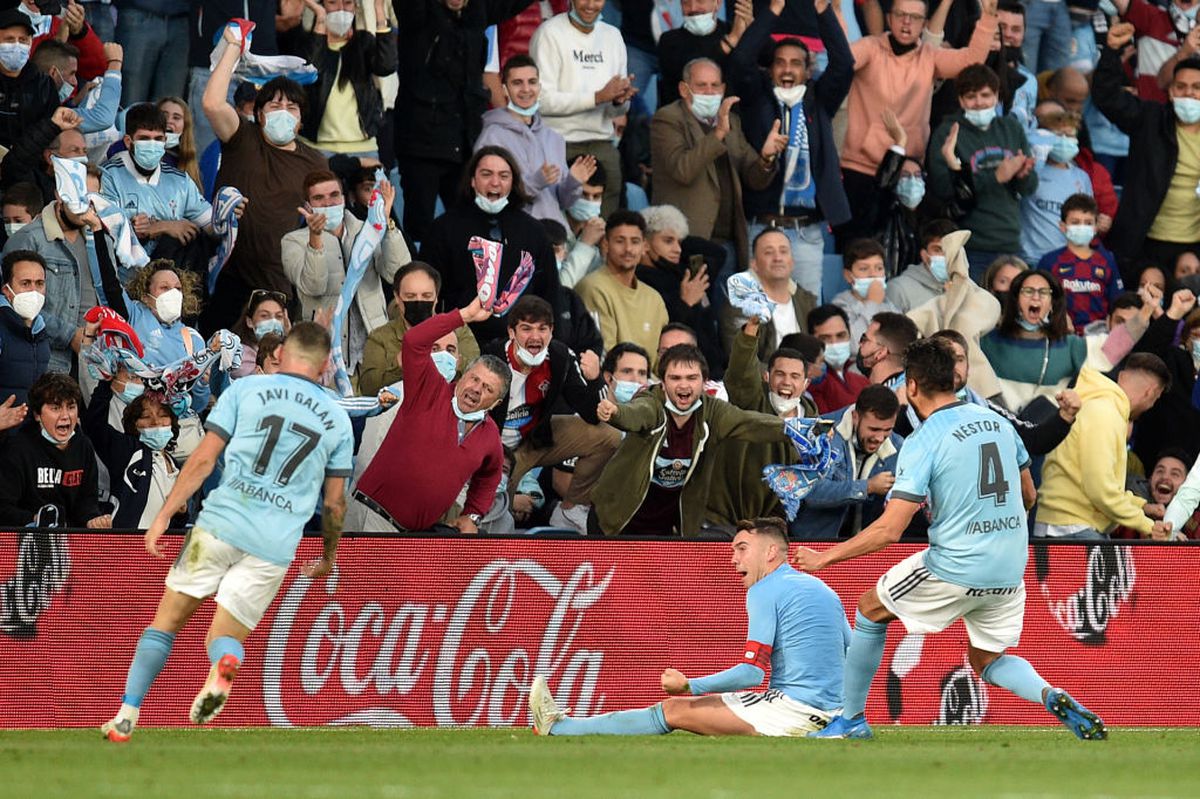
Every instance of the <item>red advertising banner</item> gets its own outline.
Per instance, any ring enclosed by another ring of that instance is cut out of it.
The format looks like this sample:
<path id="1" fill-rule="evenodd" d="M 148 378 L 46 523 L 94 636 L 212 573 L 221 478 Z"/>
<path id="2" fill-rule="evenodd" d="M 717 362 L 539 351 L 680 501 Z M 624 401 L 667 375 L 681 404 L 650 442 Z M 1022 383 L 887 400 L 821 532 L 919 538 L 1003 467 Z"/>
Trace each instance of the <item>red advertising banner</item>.
<path id="1" fill-rule="evenodd" d="M 525 690 L 534 674 L 546 674 L 559 700 L 581 715 L 641 706 L 660 700 L 659 675 L 667 665 L 696 676 L 737 663 L 745 637 L 744 591 L 723 543 L 361 537 L 344 539 L 337 570 L 326 582 L 311 582 L 293 566 L 273 606 L 246 645 L 247 657 L 219 725 L 526 726 Z M 1103 545 L 1036 546 L 1031 552 L 1024 637 L 1018 650 L 1052 683 L 1066 688 L 1113 725 L 1192 725 L 1200 721 L 1200 697 L 1188 689 L 1200 658 L 1200 548 Z M 112 716 L 120 701 L 127 666 L 140 632 L 152 619 L 168 563 L 146 557 L 139 536 L 24 531 L 0 535 L 0 727 L 94 727 Z M 967 666 L 965 632 L 960 622 L 937 636 L 908 635 L 895 623 L 867 711 L 873 723 L 936 724 L 994 723 L 1045 724 L 1050 718 L 1039 708 L 978 680 Z M 208 603 L 177 638 L 171 657 L 142 707 L 142 725 L 184 725 L 192 698 L 209 671 L 203 639 L 212 610 Z M 872 556 L 838 566 L 820 575 L 839 593 L 851 615 L 858 596 L 916 546 L 897 545 Z M 297 563 L 317 557 L 319 540 L 304 541 Z"/>

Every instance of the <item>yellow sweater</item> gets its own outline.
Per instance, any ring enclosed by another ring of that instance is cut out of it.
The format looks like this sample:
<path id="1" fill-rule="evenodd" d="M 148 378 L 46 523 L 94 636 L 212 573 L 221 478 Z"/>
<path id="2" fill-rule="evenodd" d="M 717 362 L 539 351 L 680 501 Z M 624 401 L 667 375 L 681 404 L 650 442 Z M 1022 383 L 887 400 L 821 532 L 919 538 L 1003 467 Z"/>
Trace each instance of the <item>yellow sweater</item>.
<path id="1" fill-rule="evenodd" d="M 642 347 L 653 356 L 657 351 L 660 331 L 669 321 L 665 304 L 656 290 L 635 280 L 631 289 L 618 281 L 606 265 L 588 275 L 574 289 L 598 322 L 606 351 L 623 342 L 632 342 Z"/>
<path id="2" fill-rule="evenodd" d="M 1145 501 L 1125 489 L 1127 466 L 1126 444 L 1130 412 L 1128 397 L 1118 385 L 1090 367 L 1084 367 L 1080 372 L 1076 389 L 1082 401 L 1082 406 L 1067 438 L 1046 457 L 1036 520 L 1051 525 L 1085 524 L 1104 533 L 1118 524 L 1148 534 L 1154 523 L 1140 510 Z"/>

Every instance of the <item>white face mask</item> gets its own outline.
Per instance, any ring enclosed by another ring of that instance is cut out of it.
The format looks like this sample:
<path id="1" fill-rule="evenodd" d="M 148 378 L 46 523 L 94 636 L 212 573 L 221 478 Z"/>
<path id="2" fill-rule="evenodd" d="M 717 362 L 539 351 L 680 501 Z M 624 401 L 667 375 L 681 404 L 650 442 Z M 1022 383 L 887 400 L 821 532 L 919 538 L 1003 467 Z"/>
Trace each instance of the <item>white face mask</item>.
<path id="1" fill-rule="evenodd" d="M 180 289 L 170 289 L 157 297 L 156 302 L 157 315 L 164 324 L 172 324 L 180 318 L 182 307 L 183 295 Z"/>
<path id="2" fill-rule="evenodd" d="M 802 101 L 806 93 L 807 86 L 803 84 L 787 87 L 774 87 L 773 91 L 777 100 L 790 108 L 797 103 Z"/>
<path id="3" fill-rule="evenodd" d="M 350 31 L 354 24 L 355 18 L 353 11 L 340 10 L 326 14 L 325 20 L 327 31 L 331 34 L 337 37 L 343 37 Z"/>
<path id="4" fill-rule="evenodd" d="M 803 398 L 797 397 L 785 398 L 774 392 L 769 392 L 769 399 L 772 406 L 778 415 L 783 416 L 788 416 L 797 410 L 801 404 Z"/>
<path id="5" fill-rule="evenodd" d="M 525 365 L 531 367 L 537 367 L 543 364 L 548 356 L 548 347 L 544 347 L 536 354 L 531 353 L 519 345 L 514 341 L 514 347 L 517 358 Z"/>
<path id="6" fill-rule="evenodd" d="M 15 222 L 4 222 L 5 231 L 10 238 L 17 232 L 27 225 L 29 223 Z"/>
<path id="7" fill-rule="evenodd" d="M 45 295 L 36 291 L 29 291 L 18 293 L 8 286 L 9 290 L 13 293 L 11 304 L 15 312 L 23 319 L 29 321 L 37 317 L 45 303 Z"/>

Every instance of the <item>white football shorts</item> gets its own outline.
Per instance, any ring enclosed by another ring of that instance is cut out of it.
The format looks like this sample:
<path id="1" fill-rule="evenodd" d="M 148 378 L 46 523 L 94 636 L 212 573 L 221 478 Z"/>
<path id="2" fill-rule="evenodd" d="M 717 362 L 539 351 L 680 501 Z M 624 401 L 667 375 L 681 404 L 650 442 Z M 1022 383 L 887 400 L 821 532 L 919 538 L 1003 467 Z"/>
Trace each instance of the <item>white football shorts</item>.
<path id="1" fill-rule="evenodd" d="M 802 737 L 827 726 L 833 714 L 806 705 L 790 698 L 778 690 L 727 692 L 719 695 L 733 714 L 752 726 L 758 735 L 777 737 Z"/>
<path id="2" fill-rule="evenodd" d="M 287 571 L 287 567 L 272 563 L 249 554 L 219 539 L 201 528 L 193 527 L 185 540 L 183 548 L 166 576 L 165 584 L 170 589 L 195 598 L 202 599 L 216 594 L 216 602 L 247 628 L 254 629 L 275 597 Z"/>
<path id="3" fill-rule="evenodd" d="M 925 567 L 925 549 L 906 558 L 886 572 L 877 582 L 876 591 L 883 605 L 901 621 L 910 633 L 930 634 L 942 631 L 959 619 L 963 619 L 972 647 L 989 652 L 1001 652 L 1018 644 L 1023 626 L 1026 593 L 1023 583 L 1010 588 L 968 588 L 940 580 Z"/>

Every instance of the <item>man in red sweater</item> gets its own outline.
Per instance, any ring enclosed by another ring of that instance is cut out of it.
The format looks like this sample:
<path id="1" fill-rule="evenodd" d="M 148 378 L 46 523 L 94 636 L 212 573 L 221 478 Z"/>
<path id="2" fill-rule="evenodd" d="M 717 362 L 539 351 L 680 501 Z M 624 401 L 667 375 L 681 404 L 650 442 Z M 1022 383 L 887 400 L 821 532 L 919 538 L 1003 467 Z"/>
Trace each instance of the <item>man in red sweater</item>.
<path id="1" fill-rule="evenodd" d="M 817 337 L 825 344 L 824 356 L 825 370 L 823 376 L 810 381 L 809 392 L 822 415 L 855 404 L 859 394 L 870 382 L 866 377 L 847 368 L 854 344 L 851 340 L 848 317 L 844 309 L 828 303 L 810 311 L 807 320 L 808 333 Z"/>
<path id="2" fill-rule="evenodd" d="M 496 356 L 483 355 L 470 365 L 456 383 L 448 384 L 437 369 L 430 354 L 435 341 L 463 325 L 485 321 L 492 315 L 475 299 L 465 308 L 434 316 L 406 331 L 402 346 L 404 401 L 377 453 L 359 481 L 354 497 L 401 531 L 430 529 L 453 505 L 464 484 L 469 485 L 465 505 L 454 525 L 465 534 L 478 532 L 478 521 L 490 509 L 502 475 L 503 457 L 499 429 L 487 413 L 508 393 L 510 378 L 509 366 Z"/>

